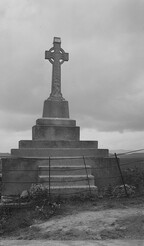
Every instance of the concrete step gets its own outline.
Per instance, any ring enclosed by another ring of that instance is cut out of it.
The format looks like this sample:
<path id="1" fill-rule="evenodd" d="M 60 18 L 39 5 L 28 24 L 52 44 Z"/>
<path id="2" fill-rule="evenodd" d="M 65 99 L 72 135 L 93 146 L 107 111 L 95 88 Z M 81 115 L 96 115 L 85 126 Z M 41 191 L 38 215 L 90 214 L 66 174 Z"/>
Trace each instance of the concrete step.
<path id="1" fill-rule="evenodd" d="M 96 148 L 97 150 L 98 146 L 98 141 L 61 141 L 55 141 L 39 140 L 23 140 L 19 141 L 19 148 Z"/>
<path id="2" fill-rule="evenodd" d="M 86 175 L 62 175 L 64 176 L 58 175 L 53 175 L 55 176 L 50 176 L 50 185 L 53 186 L 68 186 L 66 185 L 70 186 L 87 185 L 94 185 L 94 177 L 91 175 L 88 176 L 88 179 Z M 43 176 L 39 176 L 39 182 L 43 184 L 44 183 L 45 185 L 49 185 L 49 176 L 45 175 L 41 175 Z"/>
<path id="3" fill-rule="evenodd" d="M 83 156 L 100 157 L 108 157 L 108 149 L 104 149 L 86 148 L 36 148 L 28 149 L 30 148 L 26 148 L 24 149 L 13 149 L 12 148 L 11 153 L 13 156 L 22 157 L 40 157 L 59 156 L 63 157 L 70 156 Z"/>
<path id="4" fill-rule="evenodd" d="M 86 169 L 84 165 L 78 166 L 54 166 L 54 165 L 50 167 L 50 175 L 59 175 L 63 176 L 68 175 L 86 175 L 86 170 L 88 174 L 89 176 L 91 173 L 91 166 L 86 166 Z M 42 175 L 49 175 L 49 166 L 39 166 L 39 173 L 40 177 Z"/>
<path id="5" fill-rule="evenodd" d="M 42 125 L 51 126 L 49 125 L 54 126 L 76 126 L 76 120 L 74 120 L 67 118 L 41 118 L 36 120 L 36 125 Z"/>
<path id="6" fill-rule="evenodd" d="M 56 140 L 64 140 L 79 141 L 80 135 L 80 127 L 76 126 L 73 127 L 69 126 L 52 126 L 40 125 L 36 125 L 32 127 L 32 139 L 35 140 L 47 140 L 51 141 Z"/>
<path id="7" fill-rule="evenodd" d="M 66 196 L 66 197 L 78 195 L 81 196 L 81 194 L 93 194 L 97 196 L 98 194 L 98 188 L 96 186 L 92 185 L 90 185 L 90 187 L 87 185 L 78 185 L 76 186 L 51 186 L 50 189 L 50 193 L 57 196 Z"/>
<path id="8" fill-rule="evenodd" d="M 76 156 L 59 157 L 60 156 L 56 157 L 51 157 L 50 159 L 50 163 L 51 167 L 54 166 L 69 166 L 67 167 L 76 166 L 84 166 L 84 161 L 83 156 L 79 156 L 75 157 Z M 49 157 L 28 157 L 26 158 L 36 162 L 37 164 L 37 166 L 49 166 Z M 93 165 L 95 158 L 96 157 L 85 157 L 85 162 L 86 166 L 90 166 Z M 13 157 L 16 158 L 18 157 Z"/>

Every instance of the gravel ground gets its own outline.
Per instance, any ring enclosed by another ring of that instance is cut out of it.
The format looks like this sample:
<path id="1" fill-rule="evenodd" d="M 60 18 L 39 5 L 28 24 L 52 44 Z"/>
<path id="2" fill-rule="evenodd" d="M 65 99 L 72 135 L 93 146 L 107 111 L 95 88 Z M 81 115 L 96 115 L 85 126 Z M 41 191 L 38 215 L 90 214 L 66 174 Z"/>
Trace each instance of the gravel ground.
<path id="1" fill-rule="evenodd" d="M 112 201 L 104 201 L 92 203 L 91 202 L 81 203 L 65 204 L 59 214 L 56 215 L 47 220 L 44 221 L 37 219 L 31 225 L 21 229 L 10 232 L 9 234 L 1 235 L 1 239 L 19 240 L 20 243 L 24 240 L 59 240 L 63 241 L 68 240 L 71 242 L 77 240 L 81 241 L 94 240 L 101 242 L 104 240 L 114 240 L 118 239 L 123 240 L 131 240 L 129 239 L 138 240 L 144 240 L 144 211 L 143 200 L 136 200 L 132 200 Z"/>

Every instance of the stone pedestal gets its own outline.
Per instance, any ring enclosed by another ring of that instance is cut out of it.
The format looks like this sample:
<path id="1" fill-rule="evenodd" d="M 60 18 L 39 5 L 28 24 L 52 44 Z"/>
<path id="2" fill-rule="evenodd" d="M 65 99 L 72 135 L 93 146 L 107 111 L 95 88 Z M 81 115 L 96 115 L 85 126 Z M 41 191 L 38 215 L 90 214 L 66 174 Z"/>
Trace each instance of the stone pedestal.
<path id="1" fill-rule="evenodd" d="M 45 100 L 44 102 L 43 113 L 43 117 L 60 118 L 69 118 L 69 114 L 68 101 L 62 100 Z"/>
<path id="2" fill-rule="evenodd" d="M 32 140 L 23 140 L 19 141 L 19 148 L 11 150 L 11 159 L 3 159 L 3 185 L 2 196 L 5 197 L 13 195 L 19 195 L 23 190 L 28 189 L 32 183 L 41 183 L 47 186 L 51 183 L 51 193 L 55 195 L 67 195 L 79 192 L 92 192 L 97 193 L 97 188 L 95 185 L 95 180 L 93 175 L 91 175 L 91 165 L 95 165 L 91 158 L 108 158 L 108 149 L 98 149 L 98 141 L 80 141 L 80 127 L 76 126 L 76 121 L 69 118 L 68 102 L 66 101 L 55 102 L 45 100 L 44 104 L 43 115 L 46 116 L 36 120 L 36 125 L 32 127 Z M 84 162 L 83 158 L 87 158 Z M 50 169 L 50 175 L 49 172 L 49 167 Z"/>
<path id="3" fill-rule="evenodd" d="M 47 157 L 74 157 L 78 156 L 84 157 L 82 156 L 104 157 L 108 157 L 108 149 L 98 149 L 98 141 L 80 141 L 80 127 L 76 126 L 76 121 L 68 118 L 68 114 L 69 110 L 67 101 L 54 101 L 46 100 L 44 103 L 44 108 L 43 113 L 49 115 L 49 117 L 44 117 L 36 120 L 36 125 L 32 127 L 32 140 L 26 141 L 28 140 L 21 140 L 19 143 L 19 149 L 12 149 L 11 154 L 16 157 L 27 157 L 32 158 Z M 57 115 L 63 115 L 63 119 Z M 51 111 L 54 106 L 55 112 Z M 54 114 L 58 116 L 54 119 Z M 45 107 L 47 103 L 47 108 Z"/>
<path id="4" fill-rule="evenodd" d="M 92 192 L 97 194 L 97 190 L 96 183 L 101 184 L 96 178 L 100 173 L 94 169 L 96 163 L 106 163 L 109 158 L 109 153 L 107 149 L 98 149 L 98 141 L 80 141 L 80 127 L 76 126 L 76 121 L 69 118 L 68 102 L 62 101 L 58 102 L 46 101 L 44 103 L 43 115 L 46 115 L 50 117 L 43 117 L 36 120 L 36 125 L 32 127 L 32 140 L 19 140 L 19 149 L 11 149 L 11 158 L 3 159 L 3 173 L 2 177 L 3 181 L 3 185 L 2 196 L 5 197 L 13 195 L 19 195 L 24 189 L 29 189 L 32 183 L 41 183 L 47 186 L 50 184 L 51 194 L 58 195 L 68 195 L 80 192 Z"/>
<path id="5" fill-rule="evenodd" d="M 19 157 L 47 157 L 51 156 L 60 157 L 88 156 L 101 157 L 108 157 L 108 149 L 98 149 L 98 141 L 80 141 L 80 127 L 76 126 L 76 121 L 68 118 L 41 118 L 36 120 L 36 125 L 32 127 L 32 140 L 21 140 L 19 143 L 19 149 L 11 149 L 11 155 Z"/>

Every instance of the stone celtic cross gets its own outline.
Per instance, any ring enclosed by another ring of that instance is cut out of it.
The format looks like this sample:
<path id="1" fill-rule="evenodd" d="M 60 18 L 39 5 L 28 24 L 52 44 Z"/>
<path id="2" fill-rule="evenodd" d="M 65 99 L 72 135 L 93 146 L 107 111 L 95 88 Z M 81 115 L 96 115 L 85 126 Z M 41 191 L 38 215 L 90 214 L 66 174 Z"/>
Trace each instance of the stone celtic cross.
<path id="1" fill-rule="evenodd" d="M 61 39 L 58 37 L 54 37 L 54 41 L 53 42 L 54 46 L 48 51 L 45 51 L 45 59 L 48 59 L 51 63 L 53 65 L 52 70 L 52 78 L 51 93 L 49 99 L 50 100 L 64 100 L 63 96 L 62 98 L 61 87 L 61 65 L 65 62 L 63 61 L 68 61 L 69 57 L 69 54 L 64 51 L 61 47 Z"/>

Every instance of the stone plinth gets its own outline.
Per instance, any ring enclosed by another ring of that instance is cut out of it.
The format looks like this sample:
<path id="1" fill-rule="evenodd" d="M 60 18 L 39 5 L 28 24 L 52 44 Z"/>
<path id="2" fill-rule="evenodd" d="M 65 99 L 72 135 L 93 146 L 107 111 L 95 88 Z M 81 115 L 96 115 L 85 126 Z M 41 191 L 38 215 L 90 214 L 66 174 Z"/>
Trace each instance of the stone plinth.
<path id="1" fill-rule="evenodd" d="M 71 140 L 71 141 L 75 140 L 75 141 L 79 140 L 80 134 L 80 129 L 79 127 L 75 127 L 57 126 L 34 126 L 32 129 L 32 139 L 35 140 L 47 140 L 51 141 L 56 140 Z"/>
<path id="2" fill-rule="evenodd" d="M 69 118 L 69 112 L 68 101 L 62 100 L 64 101 L 54 100 L 45 100 L 44 102 L 43 113 L 43 117 L 47 117 L 50 118 L 48 117 L 57 118 Z"/>
<path id="3" fill-rule="evenodd" d="M 25 148 L 21 149 L 13 149 L 12 148 L 11 153 L 13 156 L 22 157 L 48 157 L 50 156 L 61 157 L 82 156 L 88 156 L 93 157 L 91 156 L 98 157 L 108 157 L 108 151 L 107 149 L 103 149 L 85 148 L 30 148 Z"/>
<path id="4" fill-rule="evenodd" d="M 22 140 L 20 141 L 19 142 L 19 147 L 20 149 L 25 148 L 57 148 L 92 148 L 97 149 L 98 147 L 98 141 L 79 141 L 61 140 L 56 140 L 52 141 L 44 140 Z"/>
<path id="5" fill-rule="evenodd" d="M 78 141 L 80 137 L 80 128 L 76 126 L 76 121 L 66 118 L 67 119 L 57 118 L 41 118 L 43 119 L 38 119 L 35 126 L 33 126 L 32 131 L 32 139 L 35 140 L 48 140 L 50 141 L 57 140 L 55 141 L 62 140 Z"/>
<path id="6" fill-rule="evenodd" d="M 74 120 L 67 118 L 41 118 L 36 120 L 36 125 L 39 126 L 66 126 L 75 127 L 76 125 L 76 120 Z"/>
<path id="7" fill-rule="evenodd" d="M 89 192 L 89 188 L 92 191 L 97 193 L 97 187 L 95 186 L 96 180 L 92 173 L 90 167 L 95 165 L 96 160 L 108 158 L 109 154 L 108 149 L 98 149 L 98 141 L 80 141 L 79 133 L 80 129 L 76 125 L 76 121 L 68 118 L 63 118 L 45 117 L 36 120 L 36 125 L 32 129 L 32 140 L 23 140 L 19 141 L 19 149 L 11 149 L 12 158 L 8 160 L 3 160 L 3 180 L 4 186 L 2 194 L 3 196 L 16 195 L 20 194 L 23 190 L 28 189 L 32 183 L 41 183 L 47 186 L 49 185 L 49 158 L 51 158 L 50 162 L 51 168 L 51 193 L 56 195 L 61 194 L 61 195 L 74 193 L 75 192 Z M 86 158 L 86 165 L 87 171 L 86 171 L 83 157 Z M 94 161 L 90 159 L 94 157 Z M 10 183 L 6 183 L 8 179 Z"/>

